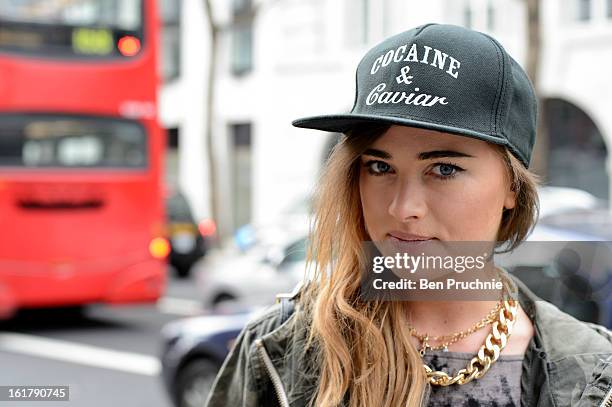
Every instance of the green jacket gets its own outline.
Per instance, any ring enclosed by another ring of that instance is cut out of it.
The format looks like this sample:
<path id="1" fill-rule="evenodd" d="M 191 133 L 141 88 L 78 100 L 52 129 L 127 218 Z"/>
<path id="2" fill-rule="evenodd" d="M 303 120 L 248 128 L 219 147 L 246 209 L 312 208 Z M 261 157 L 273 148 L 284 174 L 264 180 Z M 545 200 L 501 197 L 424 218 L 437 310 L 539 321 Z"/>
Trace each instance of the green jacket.
<path id="1" fill-rule="evenodd" d="M 561 311 L 553 305 L 538 298 L 521 282 L 514 279 L 519 289 L 519 302 L 534 324 L 535 333 L 527 348 L 522 366 L 521 391 L 521 406 L 563 407 L 568 406 L 586 407 L 591 406 L 612 407 L 612 333 L 602 326 L 581 322 Z M 232 350 L 223 364 L 207 401 L 208 407 L 227 406 L 305 406 L 314 394 L 317 376 L 311 353 L 303 353 L 306 323 L 298 308 L 288 316 L 288 301 L 284 300 L 267 309 L 264 313 L 247 324 L 238 337 Z M 292 302 L 299 294 L 299 288 L 287 298 Z M 426 406 L 430 389 L 428 384 L 424 406 Z"/>

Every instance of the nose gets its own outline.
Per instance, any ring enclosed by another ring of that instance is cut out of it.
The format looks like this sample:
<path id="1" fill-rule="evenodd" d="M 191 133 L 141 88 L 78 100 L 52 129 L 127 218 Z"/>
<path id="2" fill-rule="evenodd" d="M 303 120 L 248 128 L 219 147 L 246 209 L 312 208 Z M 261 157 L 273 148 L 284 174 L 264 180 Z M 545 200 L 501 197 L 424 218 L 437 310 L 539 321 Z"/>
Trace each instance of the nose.
<path id="1" fill-rule="evenodd" d="M 427 212 L 426 190 L 419 179 L 403 179 L 398 182 L 393 199 L 388 208 L 388 213 L 392 216 L 399 222 L 405 222 L 411 219 L 416 219 L 423 218 Z"/>

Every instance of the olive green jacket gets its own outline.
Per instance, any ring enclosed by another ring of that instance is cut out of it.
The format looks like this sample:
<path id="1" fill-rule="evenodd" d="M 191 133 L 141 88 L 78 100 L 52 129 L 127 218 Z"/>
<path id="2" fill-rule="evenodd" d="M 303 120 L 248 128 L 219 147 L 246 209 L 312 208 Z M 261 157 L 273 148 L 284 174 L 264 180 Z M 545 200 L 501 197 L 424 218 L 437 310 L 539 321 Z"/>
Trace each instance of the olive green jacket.
<path id="1" fill-rule="evenodd" d="M 599 406 L 612 407 L 612 333 L 603 327 L 578 321 L 553 305 L 538 298 L 523 284 L 515 279 L 518 287 L 520 304 L 534 324 L 535 332 L 527 348 L 522 365 L 521 392 L 521 406 L 563 407 L 568 406 Z M 288 301 L 284 300 L 272 306 L 264 313 L 247 324 L 238 337 L 233 348 L 223 364 L 207 401 L 208 407 L 235 406 L 306 406 L 316 390 L 317 371 L 312 353 L 303 352 L 307 320 L 301 317 L 299 307 L 289 315 Z M 430 389 L 428 384 L 422 406 L 426 406 Z M 299 287 L 288 298 L 293 301 L 299 294 Z"/>

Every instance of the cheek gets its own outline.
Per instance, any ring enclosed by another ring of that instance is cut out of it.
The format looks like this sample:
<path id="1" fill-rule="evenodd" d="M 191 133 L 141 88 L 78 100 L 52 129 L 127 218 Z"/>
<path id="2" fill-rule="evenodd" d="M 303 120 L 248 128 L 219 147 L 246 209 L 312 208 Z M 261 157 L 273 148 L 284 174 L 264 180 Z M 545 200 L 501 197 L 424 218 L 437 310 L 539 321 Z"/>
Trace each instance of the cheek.
<path id="1" fill-rule="evenodd" d="M 388 215 L 388 206 L 386 190 L 376 179 L 372 179 L 366 174 L 361 174 L 359 185 L 360 187 L 360 194 L 363 213 L 366 229 L 372 241 L 382 240 L 385 232 L 382 230 Z"/>
<path id="2" fill-rule="evenodd" d="M 495 238 L 501 217 L 502 199 L 502 194 L 497 186 L 491 183 L 473 182 L 464 185 L 460 192 L 453 198 L 437 200 L 435 213 L 442 224 L 446 225 L 450 236 L 449 240 L 462 241 L 460 240 L 488 241 Z"/>

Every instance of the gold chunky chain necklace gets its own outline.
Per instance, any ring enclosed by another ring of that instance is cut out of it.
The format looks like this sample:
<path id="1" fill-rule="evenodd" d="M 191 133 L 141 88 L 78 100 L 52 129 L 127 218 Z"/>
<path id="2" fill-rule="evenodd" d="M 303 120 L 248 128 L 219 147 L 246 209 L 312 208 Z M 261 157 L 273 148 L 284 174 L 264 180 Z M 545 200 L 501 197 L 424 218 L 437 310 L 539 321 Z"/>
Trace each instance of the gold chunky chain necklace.
<path id="1" fill-rule="evenodd" d="M 518 307 L 518 301 L 512 298 L 512 293 L 516 293 L 516 288 L 513 282 L 502 272 L 502 277 L 505 282 L 504 287 L 509 294 L 507 299 L 503 298 L 488 315 L 468 330 L 445 336 L 431 338 L 450 338 L 447 342 L 435 347 L 429 346 L 427 341 L 429 338 L 425 335 L 416 336 L 416 331 L 412 328 L 412 334 L 420 339 L 422 344 L 420 352 L 422 357 L 427 349 L 447 349 L 450 344 L 456 342 L 490 323 L 493 327 L 476 355 L 470 361 L 465 368 L 460 369 L 453 377 L 442 371 L 435 371 L 427 365 L 423 364 L 429 383 L 436 386 L 447 386 L 455 384 L 461 385 L 484 376 L 490 368 L 498 359 L 501 352 L 507 344 L 517 317 Z M 491 315 L 495 315 L 494 319 L 489 322 Z"/>

